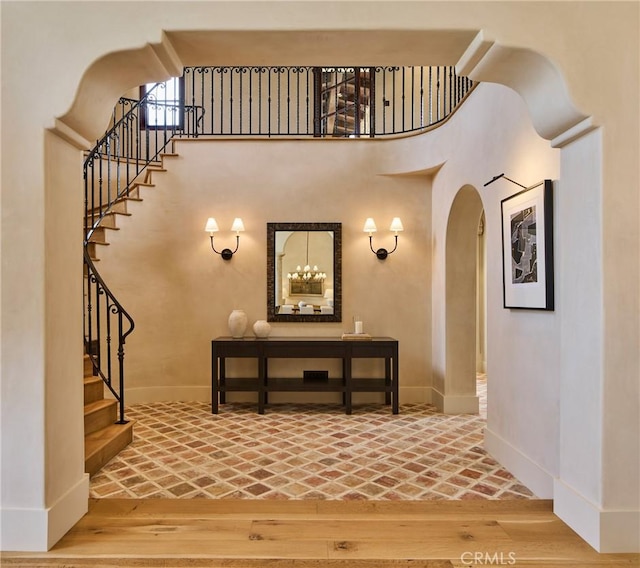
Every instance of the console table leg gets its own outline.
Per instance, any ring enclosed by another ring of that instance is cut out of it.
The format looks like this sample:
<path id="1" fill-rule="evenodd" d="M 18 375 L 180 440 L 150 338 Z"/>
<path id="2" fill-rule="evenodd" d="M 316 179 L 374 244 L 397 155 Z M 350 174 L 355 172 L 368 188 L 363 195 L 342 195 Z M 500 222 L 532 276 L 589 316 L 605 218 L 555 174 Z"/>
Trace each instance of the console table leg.
<path id="1" fill-rule="evenodd" d="M 264 357 L 258 357 L 258 377 L 259 381 L 258 388 L 258 414 L 265 414 L 265 405 L 267 401 L 267 359 Z"/>
<path id="2" fill-rule="evenodd" d="M 345 410 L 347 415 L 352 415 L 352 356 L 350 348 L 347 355 L 343 360 L 343 364 L 345 387 Z"/>
<path id="3" fill-rule="evenodd" d="M 399 382 L 398 378 L 399 368 L 398 354 L 396 352 L 393 358 L 392 380 L 393 388 L 393 395 L 392 414 L 399 414 Z"/>
<path id="4" fill-rule="evenodd" d="M 226 378 L 226 365 L 225 358 L 221 356 L 220 361 L 220 386 L 223 387 L 225 386 Z M 226 404 L 226 390 L 220 390 L 219 395 L 221 404 Z"/>
<path id="5" fill-rule="evenodd" d="M 389 357 L 385 357 L 385 384 L 386 390 L 392 385 L 391 366 L 391 361 Z M 392 402 L 392 393 L 388 390 L 385 393 L 385 404 L 390 405 Z"/>
<path id="6" fill-rule="evenodd" d="M 212 387 L 212 414 L 218 414 L 219 383 L 218 370 L 218 360 L 217 353 L 215 347 L 212 347 L 211 377 Z"/>

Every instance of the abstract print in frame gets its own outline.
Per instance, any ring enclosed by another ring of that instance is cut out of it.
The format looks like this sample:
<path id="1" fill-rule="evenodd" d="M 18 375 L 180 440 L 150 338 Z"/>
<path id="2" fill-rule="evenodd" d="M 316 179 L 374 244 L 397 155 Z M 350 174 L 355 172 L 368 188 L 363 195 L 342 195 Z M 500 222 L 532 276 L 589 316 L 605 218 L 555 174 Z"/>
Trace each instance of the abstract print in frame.
<path id="1" fill-rule="evenodd" d="M 554 310 L 553 233 L 553 184 L 551 180 L 546 180 L 537 186 L 533 186 L 502 200 L 501 204 L 503 259 L 503 276 L 504 308 Z"/>

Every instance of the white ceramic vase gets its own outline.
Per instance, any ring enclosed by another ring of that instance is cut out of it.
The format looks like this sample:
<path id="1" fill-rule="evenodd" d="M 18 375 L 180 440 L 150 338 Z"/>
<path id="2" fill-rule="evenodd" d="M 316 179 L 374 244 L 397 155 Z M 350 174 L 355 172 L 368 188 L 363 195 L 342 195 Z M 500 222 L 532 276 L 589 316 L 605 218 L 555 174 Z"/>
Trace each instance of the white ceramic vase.
<path id="1" fill-rule="evenodd" d="M 228 325 L 230 333 L 233 338 L 242 338 L 246 330 L 248 322 L 247 316 L 244 310 L 238 309 L 234 309 L 231 313 L 228 320 Z"/>
<path id="2" fill-rule="evenodd" d="M 269 336 L 271 329 L 271 325 L 265 320 L 258 320 L 253 324 L 253 329 L 254 333 L 257 338 L 266 338 Z"/>

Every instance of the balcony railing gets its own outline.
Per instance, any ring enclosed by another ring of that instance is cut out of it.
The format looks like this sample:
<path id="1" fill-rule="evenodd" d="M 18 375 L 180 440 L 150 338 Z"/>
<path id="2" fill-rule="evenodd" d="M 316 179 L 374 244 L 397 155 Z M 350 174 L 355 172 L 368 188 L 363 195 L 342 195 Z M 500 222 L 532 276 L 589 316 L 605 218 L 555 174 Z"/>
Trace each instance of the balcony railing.
<path id="1" fill-rule="evenodd" d="M 340 67 L 266 66 L 232 67 L 203 66 L 185 68 L 181 84 L 180 102 L 159 99 L 148 102 L 148 112 L 165 119 L 164 125 L 172 124 L 178 137 L 225 136 L 364 137 L 398 135 L 423 131 L 447 119 L 473 88 L 472 80 L 456 75 L 454 67 Z"/>

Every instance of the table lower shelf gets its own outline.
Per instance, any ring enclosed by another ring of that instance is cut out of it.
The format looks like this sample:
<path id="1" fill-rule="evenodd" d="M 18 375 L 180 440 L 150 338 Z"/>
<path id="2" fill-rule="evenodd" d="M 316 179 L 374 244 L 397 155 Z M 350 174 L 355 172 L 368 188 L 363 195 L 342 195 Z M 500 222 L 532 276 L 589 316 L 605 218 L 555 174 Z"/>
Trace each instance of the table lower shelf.
<path id="1" fill-rule="evenodd" d="M 343 378 L 334 378 L 326 380 L 306 380 L 299 378 L 268 378 L 266 385 L 261 388 L 259 378 L 225 378 L 224 384 L 219 384 L 217 392 L 214 391 L 213 413 L 217 413 L 218 401 L 222 404 L 226 403 L 226 394 L 232 392 L 254 392 L 258 394 L 258 413 L 263 414 L 268 403 L 268 393 L 299 392 L 328 392 L 341 393 L 347 414 L 351 414 L 352 407 L 351 398 L 352 393 L 385 393 L 385 404 L 392 404 L 392 396 L 395 392 L 394 386 L 382 378 L 363 378 L 351 379 L 349 388 Z M 397 401 L 393 403 L 392 410 L 394 414 L 398 413 Z"/>
<path id="2" fill-rule="evenodd" d="M 273 378 L 269 377 L 264 388 L 264 392 L 347 392 L 347 386 L 342 378 L 331 378 L 327 380 L 304 380 L 300 378 Z M 219 392 L 258 392 L 260 389 L 259 378 L 226 378 L 224 384 L 220 384 L 218 388 Z M 351 392 L 393 392 L 392 384 L 386 384 L 385 379 L 377 378 L 359 378 L 351 380 Z"/>

